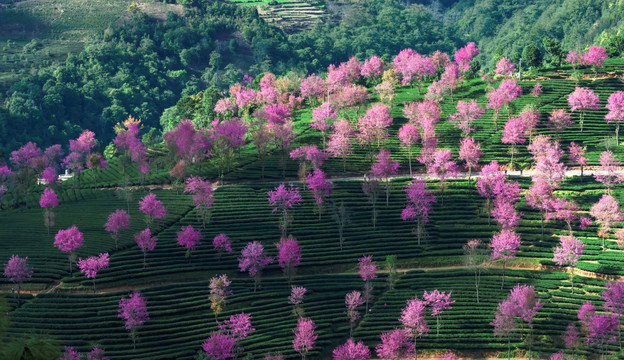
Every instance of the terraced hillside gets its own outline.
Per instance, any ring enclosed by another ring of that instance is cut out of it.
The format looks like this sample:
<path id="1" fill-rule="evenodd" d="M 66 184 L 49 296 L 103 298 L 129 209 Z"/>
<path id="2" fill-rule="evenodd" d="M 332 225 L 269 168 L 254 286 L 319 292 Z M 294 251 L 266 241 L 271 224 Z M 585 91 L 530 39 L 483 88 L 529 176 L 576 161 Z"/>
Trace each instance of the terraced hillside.
<path id="1" fill-rule="evenodd" d="M 87 38 L 102 33 L 106 28 L 126 22 L 132 15 L 127 9 L 133 0 L 97 0 L 93 1 L 73 0 L 29 0 L 15 2 L 10 6 L 0 4 L 0 41 L 3 45 L 0 52 L 0 91 L 2 95 L 13 84 L 27 75 L 28 68 L 35 69 L 64 61 L 69 54 L 78 54 L 84 47 Z M 163 18 L 169 10 L 181 14 L 182 6 L 151 0 L 138 2 L 140 11 L 154 17 Z"/>
<path id="2" fill-rule="evenodd" d="M 289 32 L 294 32 L 309 28 L 326 19 L 327 15 L 325 8 L 321 1 L 283 0 L 272 1 L 236 0 L 230 0 L 231 2 L 248 6 L 256 6 L 260 15 L 270 24 L 281 28 Z"/>
<path id="3" fill-rule="evenodd" d="M 398 320 L 407 300 L 431 290 L 452 291 L 453 307 L 442 314 L 439 336 L 435 330 L 436 318 L 427 312 L 425 319 L 431 327 L 429 334 L 417 339 L 418 351 L 434 357 L 449 349 L 465 357 L 481 358 L 506 352 L 508 345 L 519 358 L 530 349 L 534 358 L 545 358 L 564 347 L 561 336 L 570 322 L 579 325 L 577 310 L 587 300 L 602 310 L 604 282 L 622 278 L 624 253 L 615 234 L 608 234 L 604 249 L 597 222 L 582 229 L 574 221 L 574 234 L 586 247 L 575 271 L 553 264 L 553 249 L 568 231 L 563 220 L 549 219 L 542 234 L 540 213 L 527 205 L 523 195 L 516 208 L 523 215 L 515 230 L 523 240 L 516 257 L 504 266 L 500 261 L 488 262 L 479 290 L 481 301 L 477 302 L 474 275 L 464 264 L 462 245 L 474 238 L 487 244 L 500 227 L 491 217 L 472 179 L 454 178 L 444 188 L 436 179 L 428 179 L 428 188 L 436 197 L 422 243 L 418 244 L 411 221 L 400 220 L 406 201 L 404 188 L 411 180 L 407 170 L 407 150 L 400 146 L 395 134 L 407 120 L 402 113 L 403 104 L 424 98 L 416 88 L 399 86 L 391 111 L 393 119 L 389 139 L 383 144 L 401 164 L 401 173 L 391 180 L 388 205 L 382 193 L 376 203 L 377 217 L 373 226 L 373 204 L 363 191 L 362 177 L 371 167 L 369 152 L 358 146 L 346 162 L 346 173 L 341 159 L 329 159 L 323 166 L 335 186 L 319 215 L 312 192 L 297 180 L 298 162 L 288 159 L 283 177 L 277 148 L 262 162 L 253 143 L 244 146 L 236 157 L 236 163 L 214 189 L 214 200 L 209 223 L 203 229 L 200 214 L 189 194 L 169 176 L 170 154 L 161 144 L 149 150 L 151 174 L 143 179 L 134 164 L 124 181 L 119 157 L 112 159 L 106 171 L 85 170 L 78 184 L 74 179 L 54 186 L 62 203 L 55 209 L 56 223 L 48 235 L 38 202 L 43 186 L 35 186 L 26 193 L 8 192 L 0 217 L 0 263 L 14 254 L 28 256 L 35 273 L 26 285 L 22 305 L 10 296 L 8 340 L 17 340 L 34 331 L 47 334 L 58 342 L 86 352 L 97 343 L 111 359 L 194 359 L 208 336 L 229 316 L 243 312 L 251 314 L 254 331 L 240 343 L 240 357 L 262 358 L 269 353 L 280 353 L 289 360 L 301 357 L 292 347 L 293 331 L 298 321 L 288 300 L 292 284 L 308 288 L 302 306 L 305 316 L 316 322 L 318 339 L 308 358 L 331 359 L 331 351 L 349 338 L 350 326 L 345 307 L 345 295 L 365 286 L 358 272 L 358 259 L 369 254 L 378 266 L 368 313 L 360 306 L 361 318 L 356 321 L 352 337 L 372 349 L 380 342 L 379 334 L 402 326 Z M 622 88 L 623 59 L 609 59 L 604 70 L 595 77 L 588 68 L 581 71 L 578 85 L 595 90 L 603 104 L 599 110 L 587 111 L 583 133 L 577 122 L 558 135 L 546 126 L 549 110 L 568 107 L 566 96 L 578 86 L 570 68 L 538 71 L 519 82 L 524 94 L 512 102 L 510 113 L 516 113 L 527 104 L 535 104 L 542 114 L 536 133 L 558 136 L 565 150 L 572 139 L 586 146 L 590 166 L 597 167 L 605 138 L 610 138 L 615 128 L 604 121 L 606 97 Z M 280 240 L 279 217 L 270 207 L 266 194 L 284 181 L 299 186 L 303 203 L 291 210 L 293 221 L 287 233 L 298 240 L 302 250 L 301 262 L 290 284 L 276 260 L 264 269 L 256 293 L 252 278 L 238 270 L 238 259 L 248 242 L 260 241 L 270 257 L 278 257 L 276 243 Z M 543 306 L 534 318 L 532 331 L 527 326 L 515 329 L 509 339 L 495 337 L 491 323 L 498 305 L 516 284 L 533 285 Z M 68 272 L 68 257 L 53 246 L 55 231 L 75 225 L 84 232 L 86 246 L 77 251 L 78 258 L 110 252 L 110 266 L 97 274 L 97 292 L 92 292 L 92 280 L 77 272 Z M 435 131 L 441 136 L 439 145 L 457 153 L 460 134 L 447 119 L 459 99 L 474 99 L 484 105 L 487 84 L 479 78 L 464 82 L 452 95 L 441 102 L 442 118 Z M 576 202 L 580 208 L 574 214 L 585 216 L 607 190 L 590 176 L 565 178 L 553 194 Z M 484 151 L 480 166 L 496 159 L 503 164 L 509 163 L 508 146 L 501 144 L 501 129 L 508 117 L 503 111 L 499 118 L 499 130 L 494 129 L 492 109 L 476 122 L 475 136 Z M 133 237 L 146 226 L 137 201 L 150 192 L 163 201 L 169 215 L 150 226 L 158 241 L 155 250 L 147 253 L 147 267 L 142 266 L 143 256 Z M 138 331 L 136 351 L 117 313 L 119 299 L 138 289 L 146 299 L 150 318 Z M 294 148 L 306 144 L 321 145 L 320 133 L 309 127 L 313 104 L 294 111 Z M 214 275 L 227 274 L 233 283 L 223 314 L 215 316 L 210 307 L 209 282 Z M 122 233 L 118 250 L 104 226 L 107 216 L 116 209 L 127 209 L 131 217 L 131 229 Z M 178 232 L 187 224 L 202 231 L 202 243 L 189 255 L 177 242 Z M 218 170 L 212 161 L 189 166 L 189 172 L 217 181 Z M 222 232 L 232 240 L 233 253 L 218 254 L 211 240 Z M 368 104 L 340 111 L 340 116 L 355 121 L 377 98 L 371 90 Z M 343 203 L 349 220 L 344 222 L 344 243 L 340 244 L 337 208 Z M 514 173 L 506 178 L 518 182 L 525 193 L 531 185 L 531 177 Z M 592 359 L 596 348 L 582 342 L 575 354 Z M 533 167 L 529 152 L 523 147 L 518 156 L 526 169 Z M 619 184 L 610 192 L 621 204 L 624 200 L 624 188 Z M 544 87 L 543 95 L 535 97 L 528 92 L 539 81 Z M 0 289 L 9 296 L 14 285 L 1 278 Z M 617 343 L 609 342 L 605 349 L 621 357 Z M 397 256 L 393 270 L 384 261 L 392 255 Z M 622 147 L 607 145 L 621 159 Z M 416 166 L 417 177 L 425 178 L 424 167 Z"/>

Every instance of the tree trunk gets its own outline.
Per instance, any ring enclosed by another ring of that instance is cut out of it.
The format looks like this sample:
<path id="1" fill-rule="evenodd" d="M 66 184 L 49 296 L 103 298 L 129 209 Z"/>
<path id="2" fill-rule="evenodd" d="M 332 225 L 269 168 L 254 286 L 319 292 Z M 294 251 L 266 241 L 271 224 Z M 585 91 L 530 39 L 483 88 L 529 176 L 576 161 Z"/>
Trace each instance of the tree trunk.
<path id="1" fill-rule="evenodd" d="M 616 124 L 616 146 L 620 145 L 619 144 L 619 128 L 620 124 L 618 121 Z"/>
<path id="2" fill-rule="evenodd" d="M 421 219 L 419 216 L 417 219 L 417 235 L 418 245 L 422 244 L 421 243 Z"/>
<path id="3" fill-rule="evenodd" d="M 468 165 L 468 182 L 470 185 L 471 175 L 471 167 L 472 166 Z"/>
<path id="4" fill-rule="evenodd" d="M 583 132 L 583 111 L 581 111 L 580 114 L 580 132 Z"/>
<path id="5" fill-rule="evenodd" d="M 412 166 L 412 156 L 411 145 L 409 145 L 408 148 L 408 161 L 409 165 L 410 177 L 413 177 Z"/>
<path id="6" fill-rule="evenodd" d="M 439 314 L 436 318 L 436 334 L 437 338 L 439 336 L 440 320 L 440 316 Z"/>
<path id="7" fill-rule="evenodd" d="M 502 291 L 504 286 L 505 272 L 506 264 L 506 260 L 504 260 L 503 265 L 502 278 L 501 289 Z"/>
<path id="8" fill-rule="evenodd" d="M 390 178 L 386 178 L 386 206 L 390 205 L 389 204 L 389 200 L 390 184 Z"/>
<path id="9" fill-rule="evenodd" d="M 510 165 L 513 170 L 513 161 L 515 150 L 515 148 L 512 144 L 511 150 L 511 154 Z"/>
<path id="10" fill-rule="evenodd" d="M 93 279 L 93 292 L 95 293 L 96 292 L 95 277 Z"/>
<path id="11" fill-rule="evenodd" d="M 583 165 L 580 166 L 581 170 L 581 182 L 583 182 L 583 172 L 584 168 Z"/>
<path id="12" fill-rule="evenodd" d="M 326 135 L 324 131 L 322 133 L 322 140 L 323 148 L 325 151 L 326 147 Z"/>

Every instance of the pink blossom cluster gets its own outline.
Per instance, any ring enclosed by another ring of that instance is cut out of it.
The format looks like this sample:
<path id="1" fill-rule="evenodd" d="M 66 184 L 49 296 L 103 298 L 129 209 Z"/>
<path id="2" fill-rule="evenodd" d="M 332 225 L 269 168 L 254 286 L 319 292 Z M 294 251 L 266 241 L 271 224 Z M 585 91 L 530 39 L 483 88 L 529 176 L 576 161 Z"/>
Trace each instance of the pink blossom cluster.
<path id="1" fill-rule="evenodd" d="M 98 255 L 100 256 L 89 257 L 85 259 L 79 258 L 78 265 L 81 272 L 85 274 L 86 277 L 94 279 L 99 271 L 109 267 L 109 253 L 102 253 Z"/>

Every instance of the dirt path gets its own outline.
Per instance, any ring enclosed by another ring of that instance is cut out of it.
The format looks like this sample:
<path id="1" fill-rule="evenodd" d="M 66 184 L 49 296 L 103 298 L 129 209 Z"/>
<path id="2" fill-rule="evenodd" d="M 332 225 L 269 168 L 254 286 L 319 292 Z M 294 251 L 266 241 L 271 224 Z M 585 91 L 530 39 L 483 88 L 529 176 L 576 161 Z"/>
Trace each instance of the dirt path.
<path id="1" fill-rule="evenodd" d="M 150 287 L 181 283 L 178 281 L 164 281 L 159 282 L 149 282 L 136 286 L 130 286 L 126 285 L 122 286 L 97 288 L 96 293 L 103 294 L 127 290 L 137 290 Z M 29 294 L 35 296 L 42 294 L 47 294 L 55 292 L 76 294 L 93 293 L 91 289 L 86 288 L 76 289 L 62 289 L 63 282 L 59 282 L 52 287 L 47 289 L 37 290 L 22 290 L 22 294 Z M 555 266 L 548 266 L 525 263 L 518 263 L 516 264 L 509 264 L 505 267 L 512 270 L 547 271 L 569 273 L 569 269 Z M 401 274 L 405 274 L 411 271 L 417 271 L 432 272 L 452 270 L 461 270 L 466 269 L 466 266 L 460 265 L 449 265 L 451 266 L 429 267 L 419 267 L 397 268 L 396 271 Z M 612 281 L 624 279 L 622 276 L 608 275 L 574 268 L 574 275 L 589 278 Z M 345 272 L 328 273 L 325 275 L 355 275 L 359 273 L 355 271 Z M 210 276 L 203 278 L 193 278 L 193 281 L 209 281 Z M 376 272 L 384 275 L 390 272 L 387 269 L 381 269 Z M 486 267 L 498 269 L 503 267 L 499 264 Z M 281 274 L 276 276 L 269 276 L 264 278 L 281 277 Z M 6 294 L 11 292 L 5 290 L 0 292 Z"/>

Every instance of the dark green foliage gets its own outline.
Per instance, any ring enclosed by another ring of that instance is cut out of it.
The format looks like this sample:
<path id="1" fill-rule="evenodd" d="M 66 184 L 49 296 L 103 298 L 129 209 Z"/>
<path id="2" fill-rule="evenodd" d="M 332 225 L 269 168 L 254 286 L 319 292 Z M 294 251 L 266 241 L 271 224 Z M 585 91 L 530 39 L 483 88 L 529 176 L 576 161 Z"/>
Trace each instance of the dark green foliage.
<path id="1" fill-rule="evenodd" d="M 554 40 L 547 36 L 543 37 L 543 45 L 546 51 L 550 58 L 550 63 L 552 66 L 559 67 L 562 63 L 565 58 L 564 50 L 563 52 L 560 41 Z"/>
<path id="2" fill-rule="evenodd" d="M 541 51 L 535 45 L 531 44 L 525 47 L 522 53 L 522 61 L 525 66 L 532 67 L 538 67 L 542 65 L 543 56 Z"/>
<path id="3" fill-rule="evenodd" d="M 609 56 L 622 56 L 624 53 L 624 34 L 619 34 L 609 37 L 609 38 L 606 43 L 605 47 L 607 51 Z"/>

